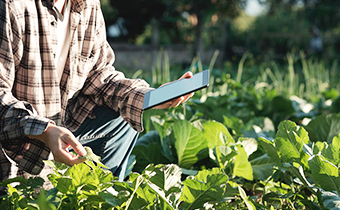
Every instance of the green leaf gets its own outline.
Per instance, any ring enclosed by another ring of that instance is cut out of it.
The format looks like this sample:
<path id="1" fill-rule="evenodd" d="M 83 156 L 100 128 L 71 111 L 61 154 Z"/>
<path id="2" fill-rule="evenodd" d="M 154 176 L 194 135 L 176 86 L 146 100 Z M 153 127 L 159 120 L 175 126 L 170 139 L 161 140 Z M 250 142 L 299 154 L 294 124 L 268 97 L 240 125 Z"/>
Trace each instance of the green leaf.
<path id="1" fill-rule="evenodd" d="M 223 146 L 229 143 L 233 143 L 235 142 L 228 130 L 224 125 L 218 122 L 211 121 L 207 121 L 209 122 L 204 123 L 203 132 L 203 134 L 208 143 L 208 147 L 211 149 L 212 149 L 219 146 Z M 226 137 L 227 138 L 222 138 L 221 135 L 225 135 Z"/>
<path id="2" fill-rule="evenodd" d="M 54 160 L 43 160 L 44 164 L 49 166 L 55 169 L 57 168 L 57 167 Z"/>
<path id="3" fill-rule="evenodd" d="M 234 159 L 233 159 L 237 154 L 236 149 L 235 151 L 234 147 L 226 146 L 219 146 L 219 147 L 212 150 L 211 149 L 209 154 L 211 159 L 213 159 L 218 165 L 219 163 L 220 168 L 224 169 L 228 166 L 231 166 L 227 164 L 230 163 L 232 163 Z"/>
<path id="4" fill-rule="evenodd" d="M 228 181 L 226 185 L 226 190 L 224 195 L 225 199 L 231 198 L 231 200 L 235 199 L 236 198 L 234 197 L 239 195 L 238 185 L 239 186 L 238 184 L 232 181 Z"/>
<path id="5" fill-rule="evenodd" d="M 288 115 L 290 115 L 294 113 L 294 111 L 295 111 L 291 100 L 289 100 L 281 96 L 275 96 L 271 101 L 271 105 L 269 108 L 268 112 L 275 114 L 281 118 L 282 119 Z"/>
<path id="6" fill-rule="evenodd" d="M 60 179 L 61 175 L 53 174 L 48 174 L 47 176 L 48 178 L 51 182 L 54 187 L 56 187 L 58 181 L 57 181 L 59 177 Z"/>
<path id="7" fill-rule="evenodd" d="M 143 145 L 138 145 L 134 147 L 132 154 L 136 156 L 136 160 L 137 160 L 136 164 L 134 168 L 135 171 L 142 172 L 145 168 L 148 165 L 152 163 L 155 164 L 167 164 L 172 162 L 166 157 L 162 154 L 161 149 L 159 143 L 153 142 L 154 143 L 150 143 L 147 147 Z"/>
<path id="8" fill-rule="evenodd" d="M 306 131 L 301 127 L 295 126 L 297 125 L 293 122 L 289 121 L 284 121 L 280 123 L 278 132 L 277 133 L 275 139 L 275 146 L 277 150 L 282 162 L 290 163 L 291 162 L 297 162 L 303 164 L 304 164 L 304 166 L 308 168 L 307 164 L 301 161 L 303 152 L 303 145 L 308 143 L 309 141 L 308 135 Z"/>
<path id="9" fill-rule="evenodd" d="M 43 178 L 39 177 L 31 177 L 27 180 L 27 184 L 26 185 L 31 188 L 34 189 L 42 186 L 44 183 L 45 182 Z"/>
<path id="10" fill-rule="evenodd" d="M 153 166 L 155 165 L 150 165 L 145 169 L 144 173 L 147 175 L 149 180 L 165 192 L 167 197 L 171 192 L 180 192 L 181 184 L 181 177 L 182 173 L 181 168 L 174 164 L 171 164 L 167 165 L 161 165 Z"/>
<path id="11" fill-rule="evenodd" d="M 194 176 L 198 174 L 199 170 L 187 169 L 181 168 L 183 174 L 186 175 L 190 176 Z"/>
<path id="12" fill-rule="evenodd" d="M 66 171 L 64 175 L 72 178 L 72 185 L 76 188 L 83 186 L 87 184 L 91 184 L 97 186 L 99 183 L 98 177 L 93 175 L 96 174 L 91 169 L 89 166 L 84 163 L 80 163 L 71 167 Z M 91 161 L 89 164 L 93 164 Z"/>
<path id="13" fill-rule="evenodd" d="M 253 152 L 257 151 L 258 143 L 256 139 L 252 138 L 249 138 L 241 137 L 237 140 L 243 145 L 243 147 L 247 155 L 248 158 Z"/>
<path id="14" fill-rule="evenodd" d="M 240 129 L 243 125 L 243 124 L 242 120 L 236 117 L 232 116 L 223 116 L 223 124 L 228 127 L 232 129 L 238 134 L 242 134 L 240 130 Z"/>
<path id="15" fill-rule="evenodd" d="M 51 205 L 46 198 L 45 192 L 43 189 L 39 194 L 37 201 L 37 205 L 39 206 L 39 209 L 44 210 L 56 210 L 55 206 Z"/>
<path id="16" fill-rule="evenodd" d="M 59 170 L 64 170 L 70 167 L 70 166 L 67 165 L 63 163 L 57 162 L 53 160 L 43 160 L 44 164 L 45 164 L 51 167 L 57 172 Z"/>
<path id="17" fill-rule="evenodd" d="M 254 179 L 257 180 L 261 180 L 263 181 L 273 174 L 274 170 L 274 167 L 277 165 L 267 156 L 269 155 L 265 154 L 261 156 L 250 161 L 253 172 Z"/>
<path id="18" fill-rule="evenodd" d="M 87 146 L 84 147 L 87 152 L 86 156 L 80 157 L 78 158 L 81 159 L 85 159 L 89 161 L 100 162 L 100 157 L 94 154 L 91 148 Z"/>
<path id="19" fill-rule="evenodd" d="M 137 161 L 136 160 L 136 156 L 134 155 L 130 155 L 128 161 L 124 177 L 125 178 L 131 173 L 132 173 L 134 166 L 135 165 Z"/>
<path id="20" fill-rule="evenodd" d="M 310 159 L 308 163 L 309 163 L 310 169 L 312 173 L 314 182 L 320 186 L 323 189 L 327 191 L 335 191 L 340 192 L 339 188 L 340 186 L 339 169 L 333 164 L 324 159 L 323 157 L 319 155 L 315 155 Z"/>
<path id="21" fill-rule="evenodd" d="M 154 115 L 153 117 L 152 115 L 151 120 L 158 133 L 160 137 L 160 143 L 162 151 L 167 157 L 172 157 L 172 153 L 170 149 L 170 144 L 168 140 L 167 142 L 167 136 L 171 133 L 170 128 L 171 124 L 166 121 L 167 120 L 156 118 Z"/>
<path id="22" fill-rule="evenodd" d="M 139 138 L 138 139 L 136 143 L 136 146 L 142 145 L 146 147 L 151 144 L 154 143 L 159 143 L 160 141 L 160 137 L 159 133 L 155 130 L 153 130 L 145 134 Z"/>
<path id="23" fill-rule="evenodd" d="M 147 180 L 145 178 L 142 184 L 136 189 L 136 193 L 132 200 L 131 204 L 130 205 L 130 209 L 148 209 L 148 207 L 153 206 L 157 206 L 161 205 L 164 206 L 164 200 L 161 198 L 159 196 L 148 184 L 149 184 Z M 165 204 L 166 207 L 170 206 Z M 135 184 L 137 182 L 134 182 L 134 183 Z M 137 180 L 139 179 L 134 180 L 136 181 Z"/>
<path id="24" fill-rule="evenodd" d="M 154 184 L 148 180 L 146 180 L 147 185 L 154 191 L 152 192 L 158 195 L 157 197 L 159 197 L 156 199 L 160 200 L 160 204 L 159 205 L 163 207 L 160 209 L 175 209 L 176 203 L 177 199 L 178 201 L 179 196 L 175 195 L 173 195 L 174 199 L 171 199 L 167 198 L 163 190 L 159 188 Z M 176 194 L 180 195 L 180 189 L 179 192 Z"/>
<path id="25" fill-rule="evenodd" d="M 258 142 L 262 148 L 263 148 L 265 152 L 270 158 L 273 162 L 280 166 L 281 166 L 281 160 L 272 141 L 260 137 L 258 140 Z"/>
<path id="26" fill-rule="evenodd" d="M 242 145 L 238 145 L 236 146 L 237 150 L 237 154 L 238 153 L 235 157 L 234 165 L 233 170 L 233 176 L 243 177 L 244 178 L 248 180 L 253 180 L 253 171 L 250 162 L 248 161 L 248 157 Z"/>
<path id="27" fill-rule="evenodd" d="M 132 152 L 132 154 L 136 156 L 136 161 L 137 161 L 134 167 L 134 171 L 136 171 L 140 173 L 144 170 L 146 166 L 152 163 L 155 164 L 166 164 L 171 163 L 176 161 L 177 160 L 173 157 L 168 157 L 163 154 L 160 136 L 157 131 L 153 130 L 145 134 L 137 140 L 136 144 Z"/>
<path id="28" fill-rule="evenodd" d="M 313 143 L 313 154 L 317 154 L 323 150 L 327 145 L 328 147 L 328 143 L 326 142 L 322 142 L 318 141 L 318 142 Z"/>
<path id="29" fill-rule="evenodd" d="M 61 205 L 62 201 L 63 200 L 59 197 L 58 196 L 58 189 L 56 188 L 52 188 L 51 190 L 47 191 L 46 198 L 49 203 L 55 206 L 56 209 L 59 209 Z"/>
<path id="30" fill-rule="evenodd" d="M 7 192 L 6 201 L 8 202 L 10 209 L 22 209 L 27 207 L 27 198 L 24 197 L 19 195 L 19 193 L 17 189 L 13 187 L 9 184 L 7 186 Z"/>
<path id="31" fill-rule="evenodd" d="M 161 138 L 162 139 L 164 139 L 168 134 L 169 136 L 169 129 L 171 125 L 172 124 L 168 123 L 165 119 L 154 117 L 156 116 L 151 116 L 151 118 L 150 118 L 154 126 Z"/>
<path id="32" fill-rule="evenodd" d="M 249 210 L 254 210 L 256 209 L 252 202 L 249 201 L 248 197 L 243 189 L 239 186 L 238 185 L 239 192 L 241 197 L 245 203 L 246 205 Z"/>
<path id="33" fill-rule="evenodd" d="M 112 195 L 111 193 L 107 192 L 99 192 L 99 196 L 100 196 L 105 199 L 106 202 L 113 206 L 117 206 L 121 204 L 121 203 L 120 199 Z"/>
<path id="34" fill-rule="evenodd" d="M 261 137 L 272 140 L 275 136 L 275 128 L 273 123 L 269 118 L 265 117 L 257 117 L 250 119 L 242 129 L 242 132 L 245 137 L 252 137 L 256 139 L 257 139 L 260 137 Z M 251 130 L 256 134 L 254 135 L 249 135 L 245 134 L 250 130 Z M 252 129 L 245 130 L 247 127 L 251 128 Z"/>
<path id="35" fill-rule="evenodd" d="M 0 185 L 5 187 L 9 184 L 16 182 L 22 183 L 23 184 L 27 184 L 27 180 L 23 177 L 17 177 L 9 179 L 8 179 L 1 182 Z"/>
<path id="36" fill-rule="evenodd" d="M 317 141 L 321 141 L 321 142 L 325 141 L 329 143 L 332 141 L 333 137 L 337 136 L 339 134 L 340 128 L 340 116 L 339 116 L 335 114 L 332 114 L 328 115 L 321 115 L 317 116 L 311 121 L 309 123 L 305 128 L 308 131 L 311 141 L 315 142 Z"/>
<path id="37" fill-rule="evenodd" d="M 162 201 L 162 209 L 168 208 L 172 209 L 176 208 L 177 203 L 181 193 L 182 184 L 181 180 L 181 176 L 182 172 L 180 168 L 177 165 L 171 164 L 169 165 L 158 165 L 156 166 L 150 165 L 146 168 L 144 172 L 148 177 L 146 181 L 149 186 L 159 195 Z"/>
<path id="38" fill-rule="evenodd" d="M 340 163 L 340 137 L 339 135 L 335 137 L 334 137 L 331 143 L 328 146 L 325 142 L 324 146 L 323 150 L 322 148 L 321 154 L 329 161 L 336 165 L 339 165 Z"/>
<path id="39" fill-rule="evenodd" d="M 140 176 L 137 177 L 134 183 L 134 189 L 129 199 L 127 200 L 126 205 L 126 209 L 128 209 L 130 205 L 137 204 L 142 205 L 140 206 L 144 206 L 144 205 L 140 203 L 142 202 L 136 202 L 138 203 L 134 202 L 134 203 L 132 202 L 134 198 L 134 196 L 139 188 L 139 187 L 144 181 L 144 177 L 140 175 Z M 132 209 L 134 209 L 133 207 Z"/>
<path id="40" fill-rule="evenodd" d="M 204 158 L 208 156 L 208 152 L 202 154 L 201 151 L 207 149 L 207 145 L 206 140 L 203 135 L 201 131 L 190 124 L 190 122 L 183 120 L 179 120 L 174 123 L 173 130 L 176 139 L 175 144 L 178 160 L 178 166 L 185 168 L 189 168 L 193 165 L 199 160 Z"/>
<path id="41" fill-rule="evenodd" d="M 340 208 L 340 198 L 338 194 L 332 192 L 326 191 L 327 192 L 322 192 L 321 195 L 324 207 L 330 210 L 339 210 Z"/>
<path id="42" fill-rule="evenodd" d="M 114 184 L 114 191 L 115 191 L 119 194 L 116 194 L 116 197 L 120 200 L 122 204 L 129 200 L 134 189 L 133 188 L 128 182 L 123 182 L 115 181 Z M 134 178 L 134 181 L 140 175 L 135 173 L 132 173 L 129 177 L 129 182 L 132 182 L 131 178 Z"/>
<path id="43" fill-rule="evenodd" d="M 286 167 L 291 173 L 297 177 L 298 181 L 300 181 L 300 183 L 306 186 L 310 187 L 312 186 L 306 178 L 305 175 L 305 173 L 302 166 L 297 167 L 295 166 L 288 166 L 290 167 Z M 297 181 L 296 179 L 295 181 Z"/>
<path id="44" fill-rule="evenodd" d="M 113 175 L 111 171 L 107 169 L 103 169 L 101 165 L 97 163 L 96 164 L 92 163 L 94 162 L 86 161 L 84 165 L 80 166 L 79 166 L 78 170 L 82 170 L 88 174 L 83 174 L 82 181 L 81 180 L 80 184 L 85 184 L 83 183 L 90 184 L 97 186 L 99 185 L 101 190 L 104 190 L 103 185 L 110 184 L 114 179 Z M 87 178 L 90 181 L 86 181 Z M 84 170 L 81 168 L 85 168 Z"/>
<path id="45" fill-rule="evenodd" d="M 190 177 L 186 179 L 183 183 L 184 185 L 182 194 L 180 200 L 184 202 L 180 205 L 181 209 L 192 209 L 203 208 L 204 204 L 208 202 L 217 203 L 221 202 L 224 196 L 224 188 L 220 186 L 227 183 L 229 178 L 219 169 L 215 168 L 210 170 L 203 170 L 198 173 L 195 177 Z"/>
<path id="46" fill-rule="evenodd" d="M 62 193 L 67 194 L 68 192 L 72 192 L 76 189 L 72 182 L 72 178 L 67 177 L 63 177 L 58 179 L 57 187 L 58 191 L 60 191 Z"/>

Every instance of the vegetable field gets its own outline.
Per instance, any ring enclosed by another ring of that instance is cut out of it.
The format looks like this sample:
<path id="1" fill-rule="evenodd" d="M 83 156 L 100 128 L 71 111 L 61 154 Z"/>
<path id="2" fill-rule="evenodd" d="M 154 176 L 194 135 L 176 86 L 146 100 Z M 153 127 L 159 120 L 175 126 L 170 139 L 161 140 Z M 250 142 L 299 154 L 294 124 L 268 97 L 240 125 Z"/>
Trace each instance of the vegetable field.
<path id="1" fill-rule="evenodd" d="M 262 67 L 246 66 L 247 57 L 241 60 L 233 76 L 227 66 L 223 70 L 213 69 L 213 63 L 206 68 L 211 68 L 211 79 L 209 87 L 196 93 L 192 99 L 179 107 L 170 110 L 147 110 L 143 116 L 145 130 L 140 136 L 130 158 L 129 168 L 124 182 L 119 182 L 107 171 L 98 158 L 89 150 L 86 162 L 72 167 L 50 161 L 45 163 L 55 168 L 55 173 L 48 176 L 54 187 L 49 191 L 41 190 L 37 193 L 44 181 L 40 178 L 8 180 L 0 184 L 8 187 L 7 195 L 2 196 L 1 209 L 170 209 L 308 209 L 340 209 L 340 116 L 338 115 L 340 107 L 339 89 L 336 63 L 327 67 L 321 62 L 287 55 L 287 64 L 280 67 L 272 64 Z M 164 78 L 170 79 L 170 69 L 166 65 L 156 67 L 149 78 L 155 86 L 164 83 Z M 195 73 L 204 69 L 199 62 L 194 62 L 189 69 Z M 179 69 L 178 74 L 171 71 L 171 79 L 178 77 L 184 71 Z M 9 183 L 21 183 L 14 186 Z"/>

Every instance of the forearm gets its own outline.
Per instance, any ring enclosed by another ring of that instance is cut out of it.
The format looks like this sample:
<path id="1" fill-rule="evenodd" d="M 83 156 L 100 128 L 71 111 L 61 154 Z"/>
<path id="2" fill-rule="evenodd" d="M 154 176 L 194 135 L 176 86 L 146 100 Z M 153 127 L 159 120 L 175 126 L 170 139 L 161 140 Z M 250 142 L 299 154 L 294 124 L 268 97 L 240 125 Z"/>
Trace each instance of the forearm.
<path id="1" fill-rule="evenodd" d="M 116 70 L 113 66 L 115 56 L 113 51 L 106 40 L 106 35 L 101 27 L 101 32 L 97 32 L 98 36 L 95 40 L 98 40 L 92 50 L 92 54 L 94 62 L 93 69 L 90 70 L 84 85 L 81 90 L 81 95 L 85 95 L 85 97 L 90 97 L 93 102 L 98 106 L 107 106 L 119 112 L 122 117 L 136 130 L 140 132 L 143 130 L 142 125 L 142 108 L 144 96 L 146 92 L 151 90 L 148 83 L 141 79 L 129 79 L 121 72 Z"/>
<path id="2" fill-rule="evenodd" d="M 93 102 L 98 106 L 107 106 L 120 113 L 120 114 L 133 128 L 139 132 L 143 130 L 142 125 L 142 109 L 144 97 L 145 93 L 152 90 L 146 82 L 142 80 L 134 80 L 125 78 L 123 74 L 119 72 L 115 71 L 107 71 L 105 68 L 101 71 L 91 72 L 95 73 L 89 77 L 90 79 L 86 81 L 84 86 L 81 92 L 80 97 L 90 97 Z M 74 104 L 71 110 L 77 110 L 74 108 L 82 104 Z"/>
<path id="3" fill-rule="evenodd" d="M 7 140 L 19 138 L 25 135 L 40 135 L 46 130 L 48 123 L 53 121 L 46 118 L 39 116 L 34 109 L 29 103 L 17 100 L 9 91 L 2 88 L 0 88 L 0 121 L 1 119 L 0 128 L 0 138 L 2 141 Z"/>

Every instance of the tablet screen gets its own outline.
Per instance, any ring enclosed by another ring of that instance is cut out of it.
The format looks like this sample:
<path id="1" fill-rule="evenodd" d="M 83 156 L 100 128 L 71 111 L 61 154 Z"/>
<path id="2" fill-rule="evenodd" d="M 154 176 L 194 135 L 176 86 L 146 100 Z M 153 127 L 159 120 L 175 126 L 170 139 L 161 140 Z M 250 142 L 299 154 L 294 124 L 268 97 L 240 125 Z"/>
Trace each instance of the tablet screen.
<path id="1" fill-rule="evenodd" d="M 143 108 L 144 110 L 158 105 L 187 94 L 198 90 L 208 86 L 209 84 L 209 70 L 205 70 L 196 74 L 191 78 L 178 80 L 169 84 L 153 90 L 146 93 L 144 100 Z"/>

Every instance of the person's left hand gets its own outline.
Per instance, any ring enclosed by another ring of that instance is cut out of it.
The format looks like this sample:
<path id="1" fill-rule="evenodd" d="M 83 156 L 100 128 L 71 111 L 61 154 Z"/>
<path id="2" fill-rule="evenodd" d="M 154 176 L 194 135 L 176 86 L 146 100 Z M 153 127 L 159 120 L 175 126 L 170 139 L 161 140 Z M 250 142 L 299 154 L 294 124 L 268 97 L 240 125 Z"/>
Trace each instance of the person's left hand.
<path id="1" fill-rule="evenodd" d="M 188 99 L 194 95 L 194 92 L 188 94 L 172 100 L 168 102 L 161 104 L 153 108 L 156 109 L 164 109 L 176 107 L 182 103 L 186 102 Z M 178 79 L 187 79 L 192 77 L 193 75 L 193 73 L 189 71 L 185 73 Z M 167 84 L 163 84 L 161 87 L 168 84 L 170 83 L 165 83 Z"/>

